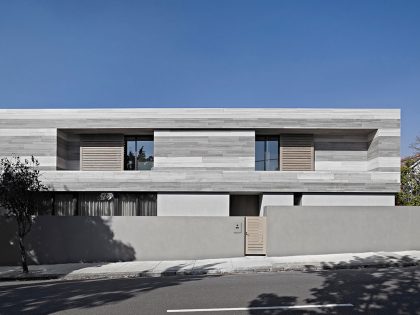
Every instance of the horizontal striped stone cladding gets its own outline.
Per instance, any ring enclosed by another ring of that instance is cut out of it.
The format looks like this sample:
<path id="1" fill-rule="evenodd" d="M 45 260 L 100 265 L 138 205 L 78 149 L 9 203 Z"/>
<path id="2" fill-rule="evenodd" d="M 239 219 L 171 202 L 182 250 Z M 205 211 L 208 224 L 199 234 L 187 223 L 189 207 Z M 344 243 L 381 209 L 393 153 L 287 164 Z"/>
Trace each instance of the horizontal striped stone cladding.
<path id="1" fill-rule="evenodd" d="M 371 159 L 383 156 L 384 157 L 400 157 L 400 137 L 379 136 L 381 137 L 375 137 L 372 141 L 369 147 L 367 154 L 368 159 Z"/>
<path id="2" fill-rule="evenodd" d="M 67 166 L 66 170 L 80 170 L 80 136 L 78 135 L 73 135 L 71 134 L 67 136 L 67 161 L 66 166 Z"/>
<path id="3" fill-rule="evenodd" d="M 372 132 L 369 136 L 369 145 L 367 155 L 367 170 L 369 171 L 384 172 L 382 171 L 391 172 L 400 172 L 400 129 L 379 129 L 375 132 Z"/>
<path id="4" fill-rule="evenodd" d="M 57 133 L 57 170 L 66 170 L 67 168 L 67 141 L 64 133 L 58 130 Z"/>
<path id="5" fill-rule="evenodd" d="M 399 182 L 400 178 L 398 172 L 369 172 L 309 171 L 305 172 L 287 171 L 260 172 L 250 171 L 198 170 L 173 170 L 134 172 L 95 171 L 87 172 L 64 171 L 44 172 L 42 180 L 51 185 L 55 191 L 136 191 L 163 192 L 227 192 L 231 193 L 240 192 L 246 193 L 277 192 L 363 192 L 394 193 L 399 191 Z"/>
<path id="6" fill-rule="evenodd" d="M 315 157 L 315 170 L 320 170 L 324 171 L 329 170 L 334 171 L 363 171 L 367 170 L 367 150 L 368 148 L 367 135 L 331 135 L 333 136 L 325 135 L 314 135 Z"/>
<path id="7" fill-rule="evenodd" d="M 204 129 L 227 129 L 304 128 L 365 129 L 394 128 L 400 128 L 400 111 L 396 109 L 313 109 L 255 108 L 251 109 L 239 108 L 235 109 L 217 108 L 162 108 L 156 109 L 141 108 L 137 109 L 4 109 L 0 110 L 0 128 L 67 128 L 71 129 L 78 128 L 120 128 L 183 129 L 187 128 Z"/>
<path id="8" fill-rule="evenodd" d="M 21 157 L 22 159 L 29 158 L 33 155 L 40 163 L 40 170 L 56 170 L 57 140 L 57 130 L 53 128 L 21 129 L 23 127 L 17 128 L 6 129 L 0 124 L 0 157 L 10 157 L 14 155 Z"/>
<path id="9" fill-rule="evenodd" d="M 80 170 L 80 135 L 72 134 L 67 133 L 57 129 L 57 170 Z"/>
<path id="10" fill-rule="evenodd" d="M 160 169 L 164 168 L 173 169 L 179 168 L 210 169 L 228 169 L 255 170 L 255 131 L 218 131 L 155 131 L 154 136 L 154 169 Z"/>

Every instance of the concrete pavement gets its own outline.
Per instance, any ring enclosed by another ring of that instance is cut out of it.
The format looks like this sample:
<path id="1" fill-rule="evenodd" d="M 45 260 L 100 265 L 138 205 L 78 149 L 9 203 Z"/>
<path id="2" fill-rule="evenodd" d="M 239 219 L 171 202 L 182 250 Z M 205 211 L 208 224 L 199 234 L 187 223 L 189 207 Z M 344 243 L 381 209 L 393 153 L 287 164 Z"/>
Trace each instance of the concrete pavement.
<path id="1" fill-rule="evenodd" d="M 234 258 L 168 261 L 139 261 L 104 263 L 80 263 L 45 265 L 31 265 L 29 275 L 22 275 L 20 266 L 0 266 L 0 280 L 61 279 L 71 280 L 78 279 L 113 278 L 130 277 L 157 277 L 175 275 L 216 275 L 267 272 L 320 270 L 337 269 L 349 269 L 371 267 L 415 266 L 420 265 L 420 251 L 405 251 L 403 252 L 374 252 L 339 254 L 277 257 L 250 256 Z"/>

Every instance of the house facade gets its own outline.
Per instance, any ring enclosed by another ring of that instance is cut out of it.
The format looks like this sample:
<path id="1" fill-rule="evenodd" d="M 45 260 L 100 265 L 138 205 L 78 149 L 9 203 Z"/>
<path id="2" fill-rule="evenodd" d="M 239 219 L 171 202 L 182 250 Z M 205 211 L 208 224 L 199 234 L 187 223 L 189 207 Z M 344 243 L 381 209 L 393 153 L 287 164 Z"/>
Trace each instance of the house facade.
<path id="1" fill-rule="evenodd" d="M 263 216 L 265 206 L 394 206 L 394 194 L 400 190 L 400 111 L 395 109 L 255 109 L 191 108 L 187 109 L 0 109 L 0 153 L 2 157 L 17 155 L 23 158 L 33 155 L 39 160 L 42 173 L 41 181 L 50 188 L 50 210 L 53 215 L 124 216 Z"/>

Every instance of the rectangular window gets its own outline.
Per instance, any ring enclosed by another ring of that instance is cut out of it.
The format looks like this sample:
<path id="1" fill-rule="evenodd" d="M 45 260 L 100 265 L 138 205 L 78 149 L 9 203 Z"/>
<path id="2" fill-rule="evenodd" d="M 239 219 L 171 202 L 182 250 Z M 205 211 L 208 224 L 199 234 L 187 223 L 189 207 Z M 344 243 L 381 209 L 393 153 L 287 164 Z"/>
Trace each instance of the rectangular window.
<path id="1" fill-rule="evenodd" d="M 69 193 L 63 192 L 65 193 L 56 193 L 54 197 L 54 214 L 58 216 L 72 216 L 77 215 L 77 193 Z"/>
<path id="2" fill-rule="evenodd" d="M 153 136 L 131 136 L 125 138 L 125 149 L 124 170 L 150 170 L 153 168 L 154 154 L 154 145 Z"/>
<path id="3" fill-rule="evenodd" d="M 79 193 L 79 197 L 78 204 L 79 215 L 84 216 L 112 216 L 117 215 L 117 208 L 116 199 L 113 193 Z"/>
<path id="4" fill-rule="evenodd" d="M 279 170 L 279 136 L 257 136 L 255 144 L 255 170 L 260 171 L 275 171 Z"/>
<path id="5" fill-rule="evenodd" d="M 33 192 L 33 194 L 32 198 L 34 199 L 35 213 L 38 215 L 51 215 L 53 212 L 53 194 L 50 192 L 45 191 L 43 192 Z"/>
<path id="6" fill-rule="evenodd" d="M 127 216 L 134 216 L 132 215 L 141 216 L 157 216 L 157 195 L 153 193 L 118 193 L 118 215 Z"/>
<path id="7" fill-rule="evenodd" d="M 54 214 L 58 216 L 139 216 L 157 216 L 157 197 L 156 193 L 119 192 L 120 193 L 110 192 L 81 192 L 79 193 L 56 193 L 54 197 Z"/>

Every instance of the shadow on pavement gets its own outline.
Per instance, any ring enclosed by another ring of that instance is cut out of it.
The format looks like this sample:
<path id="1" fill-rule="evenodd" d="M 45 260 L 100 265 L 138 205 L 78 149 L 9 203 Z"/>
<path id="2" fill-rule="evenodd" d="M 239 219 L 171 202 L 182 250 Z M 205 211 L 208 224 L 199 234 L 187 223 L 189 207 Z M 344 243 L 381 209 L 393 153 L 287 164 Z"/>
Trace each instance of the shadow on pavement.
<path id="1" fill-rule="evenodd" d="M 81 313 L 85 309 L 117 302 L 131 298 L 137 295 L 161 288 L 175 286 L 179 285 L 185 282 L 198 281 L 207 276 L 204 275 L 190 275 L 186 276 L 170 276 L 162 278 L 135 278 L 113 279 L 111 282 L 105 279 L 97 280 L 75 280 L 31 283 L 18 282 L 8 285 L 0 286 L 0 314 L 19 314 L 23 313 L 38 314 L 52 313 L 72 309 L 80 309 Z M 167 274 L 171 274 L 175 271 L 180 270 L 183 266 L 181 265 L 167 270 Z M 208 270 L 212 270 L 212 264 L 205 267 Z"/>
<path id="2" fill-rule="evenodd" d="M 287 313 L 294 314 L 420 314 L 420 267 L 390 268 L 366 268 L 355 270 L 342 270 L 333 268 L 340 268 L 344 264 L 337 264 L 325 263 L 325 270 L 312 272 L 323 279 L 322 285 L 310 289 L 309 296 L 302 304 L 315 304 L 319 305 L 332 304 L 353 304 L 355 307 L 345 308 L 323 308 L 287 311 L 283 310 L 251 310 L 249 314 L 283 314 Z M 271 293 L 263 293 L 250 302 L 248 307 L 279 306 L 287 306 L 296 305 L 297 297 L 291 296 L 281 296 Z M 410 257 L 403 257 L 394 262 L 397 266 L 416 264 Z M 351 263 L 363 265 L 369 259 L 356 257 Z"/>

